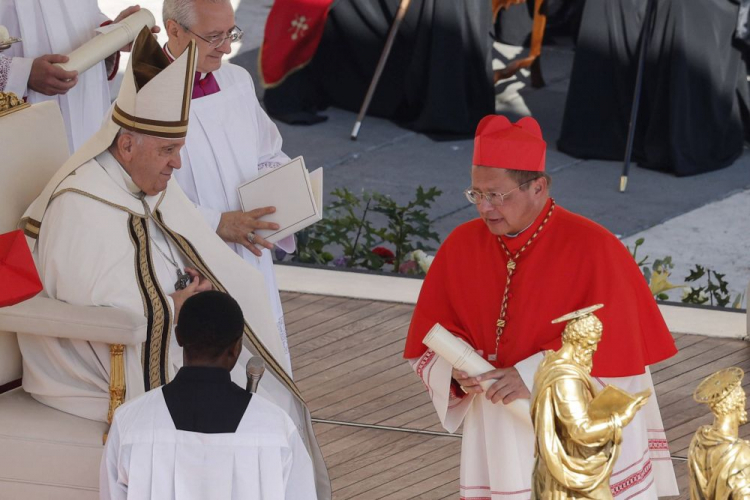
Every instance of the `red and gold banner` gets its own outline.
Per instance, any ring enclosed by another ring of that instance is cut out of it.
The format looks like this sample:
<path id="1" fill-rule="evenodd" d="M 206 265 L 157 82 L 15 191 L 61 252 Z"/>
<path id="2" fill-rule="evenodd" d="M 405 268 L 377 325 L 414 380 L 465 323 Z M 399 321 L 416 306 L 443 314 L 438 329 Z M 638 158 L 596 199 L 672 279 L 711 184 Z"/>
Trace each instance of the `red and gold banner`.
<path id="1" fill-rule="evenodd" d="M 327 15 L 334 0 L 275 0 L 266 23 L 263 43 L 261 47 L 259 64 L 262 81 L 265 88 L 277 86 L 290 74 L 309 63 L 316 51 L 324 30 Z"/>

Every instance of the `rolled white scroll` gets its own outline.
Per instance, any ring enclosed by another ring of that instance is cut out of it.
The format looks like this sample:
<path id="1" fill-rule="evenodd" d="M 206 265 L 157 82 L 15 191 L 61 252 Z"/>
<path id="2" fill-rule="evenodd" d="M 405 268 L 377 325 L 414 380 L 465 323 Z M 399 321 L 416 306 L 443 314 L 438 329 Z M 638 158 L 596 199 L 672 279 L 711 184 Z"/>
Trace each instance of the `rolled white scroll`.
<path id="1" fill-rule="evenodd" d="M 474 351 L 476 350 L 462 339 L 453 335 L 438 323 L 436 323 L 423 340 L 423 343 L 449 362 L 453 368 L 466 372 L 471 377 L 477 376 L 495 369 L 496 368 Z M 480 384 L 485 391 L 496 381 L 493 379 L 489 379 Z"/>
<path id="2" fill-rule="evenodd" d="M 98 31 L 102 33 L 80 46 L 68 55 L 69 61 L 65 63 L 55 63 L 66 71 L 76 71 L 80 74 L 134 41 L 139 32 L 146 26 L 150 29 L 155 25 L 155 18 L 149 10 L 142 8 L 118 23 L 102 27 Z"/>
<path id="3" fill-rule="evenodd" d="M 471 378 L 488 372 L 496 368 L 476 353 L 474 348 L 463 340 L 453 335 L 437 322 L 424 338 L 423 343 L 447 361 L 456 369 L 467 373 Z M 505 406 L 516 416 L 525 420 L 530 418 L 529 410 L 530 406 L 528 400 L 516 400 Z M 481 387 L 486 391 L 497 379 L 489 379 L 480 382 Z"/>

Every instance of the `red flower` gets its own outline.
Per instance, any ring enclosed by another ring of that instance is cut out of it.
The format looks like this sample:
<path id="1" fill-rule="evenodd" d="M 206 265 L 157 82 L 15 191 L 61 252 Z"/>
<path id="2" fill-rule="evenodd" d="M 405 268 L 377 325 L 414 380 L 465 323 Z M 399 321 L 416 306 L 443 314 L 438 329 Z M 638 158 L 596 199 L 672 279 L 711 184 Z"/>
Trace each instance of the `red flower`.
<path id="1" fill-rule="evenodd" d="M 395 255 L 392 251 L 387 248 L 379 246 L 372 249 L 371 251 L 375 254 L 382 258 L 387 264 L 392 264 L 395 257 Z"/>

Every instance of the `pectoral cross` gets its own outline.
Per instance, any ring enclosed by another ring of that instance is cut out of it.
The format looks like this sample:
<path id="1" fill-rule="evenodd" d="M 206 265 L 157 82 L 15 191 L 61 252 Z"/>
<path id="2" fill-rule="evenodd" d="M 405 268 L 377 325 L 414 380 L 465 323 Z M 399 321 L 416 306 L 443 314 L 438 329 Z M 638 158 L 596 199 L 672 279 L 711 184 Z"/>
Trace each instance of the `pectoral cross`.
<path id="1" fill-rule="evenodd" d="M 174 286 L 176 290 L 181 290 L 186 288 L 191 281 L 190 276 L 181 269 L 179 267 L 176 272 L 177 274 L 177 280 Z"/>

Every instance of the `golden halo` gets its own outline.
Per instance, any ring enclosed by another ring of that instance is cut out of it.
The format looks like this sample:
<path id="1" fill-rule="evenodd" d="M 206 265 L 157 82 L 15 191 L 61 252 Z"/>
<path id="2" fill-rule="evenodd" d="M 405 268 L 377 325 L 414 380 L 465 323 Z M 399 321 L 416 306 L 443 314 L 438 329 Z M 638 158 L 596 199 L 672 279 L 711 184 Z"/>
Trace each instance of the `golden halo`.
<path id="1" fill-rule="evenodd" d="M 709 376 L 700 383 L 693 394 L 694 400 L 699 403 L 708 404 L 714 403 L 720 401 L 741 384 L 744 373 L 742 369 L 737 367 L 731 367 L 719 371 Z"/>
<path id="2" fill-rule="evenodd" d="M 564 322 L 583 317 L 603 307 L 603 304 L 596 304 L 567 314 L 561 317 L 556 319 L 551 322 L 553 324 Z"/>

